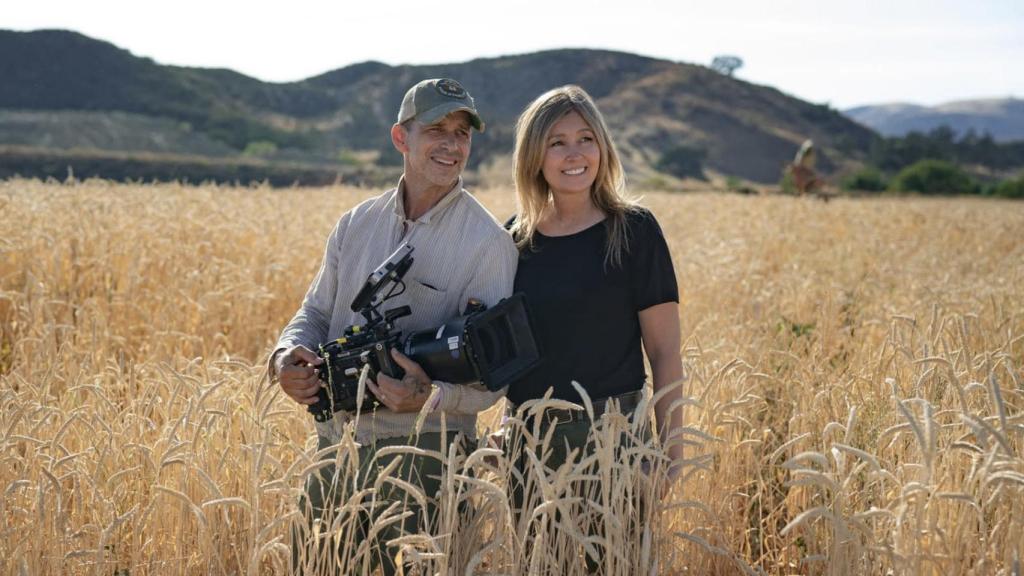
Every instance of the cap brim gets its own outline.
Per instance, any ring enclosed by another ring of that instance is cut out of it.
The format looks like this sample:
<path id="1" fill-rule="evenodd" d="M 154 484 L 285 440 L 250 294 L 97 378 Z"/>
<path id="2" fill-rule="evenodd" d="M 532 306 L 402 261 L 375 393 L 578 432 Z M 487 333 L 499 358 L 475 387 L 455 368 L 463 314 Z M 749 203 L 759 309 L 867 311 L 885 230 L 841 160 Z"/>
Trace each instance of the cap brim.
<path id="1" fill-rule="evenodd" d="M 482 133 L 485 128 L 485 124 L 474 108 L 455 102 L 447 102 L 421 113 L 416 116 L 416 119 L 424 124 L 433 124 L 440 121 L 449 114 L 460 111 L 466 111 L 469 115 L 472 126 Z"/>

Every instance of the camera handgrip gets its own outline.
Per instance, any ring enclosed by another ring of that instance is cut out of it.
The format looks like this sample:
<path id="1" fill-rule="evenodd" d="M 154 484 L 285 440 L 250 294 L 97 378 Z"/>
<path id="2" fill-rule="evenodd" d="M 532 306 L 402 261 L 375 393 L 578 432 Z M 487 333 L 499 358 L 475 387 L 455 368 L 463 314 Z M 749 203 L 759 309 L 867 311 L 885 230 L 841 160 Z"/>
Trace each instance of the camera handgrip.
<path id="1" fill-rule="evenodd" d="M 314 404 L 307 406 L 307 411 L 311 413 L 317 422 L 326 422 L 333 416 L 333 412 L 327 390 L 322 386 L 318 389 L 317 400 Z"/>
<path id="2" fill-rule="evenodd" d="M 395 379 L 401 379 L 405 374 L 404 369 L 396 363 L 391 355 L 389 345 L 393 343 L 390 338 L 387 342 L 377 342 L 374 347 L 377 367 L 379 367 L 379 371 Z"/>

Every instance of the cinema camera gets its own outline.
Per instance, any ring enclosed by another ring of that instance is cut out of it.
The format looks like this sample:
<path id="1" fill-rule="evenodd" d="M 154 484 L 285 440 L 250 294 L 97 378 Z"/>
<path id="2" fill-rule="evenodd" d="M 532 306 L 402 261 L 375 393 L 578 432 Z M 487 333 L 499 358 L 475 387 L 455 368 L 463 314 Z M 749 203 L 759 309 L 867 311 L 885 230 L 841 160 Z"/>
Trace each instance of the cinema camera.
<path id="1" fill-rule="evenodd" d="M 374 410 L 380 403 L 369 389 L 365 389 L 361 406 L 358 398 L 360 374 L 367 365 L 370 379 L 380 372 L 399 379 L 405 374 L 391 356 L 390 349 L 396 348 L 418 363 L 431 378 L 456 384 L 479 381 L 490 390 L 497 390 L 522 376 L 540 362 L 541 356 L 532 332 L 525 300 L 521 294 L 506 298 L 490 309 L 475 299 L 470 299 L 464 314 L 449 321 L 437 328 L 412 333 L 403 339 L 393 325 L 396 319 L 412 314 L 409 305 L 380 312 L 379 308 L 388 300 L 405 292 L 403 277 L 413 263 L 413 248 L 405 242 L 370 275 L 351 304 L 351 310 L 360 312 L 367 323 L 347 327 L 342 337 L 319 345 L 319 352 L 324 361 L 319 377 L 323 381 L 316 403 L 307 407 L 319 423 L 329 420 L 337 411 Z"/>

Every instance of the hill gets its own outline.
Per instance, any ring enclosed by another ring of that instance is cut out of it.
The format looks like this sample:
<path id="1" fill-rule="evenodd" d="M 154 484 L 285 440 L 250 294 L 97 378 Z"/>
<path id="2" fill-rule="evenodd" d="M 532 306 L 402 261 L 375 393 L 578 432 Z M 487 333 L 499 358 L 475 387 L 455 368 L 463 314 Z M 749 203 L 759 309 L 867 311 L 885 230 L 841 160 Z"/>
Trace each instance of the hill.
<path id="1" fill-rule="evenodd" d="M 0 110 L 0 141 L 7 145 L 72 149 L 123 150 L 157 153 L 173 153 L 187 150 L 194 154 L 214 157 L 235 155 L 237 151 L 225 144 L 195 131 L 185 122 L 179 122 L 166 118 L 117 111 L 111 112 L 75 110 L 63 111 Z"/>
<path id="2" fill-rule="evenodd" d="M 444 76 L 456 77 L 473 93 L 488 124 L 487 132 L 474 140 L 474 168 L 507 155 L 511 148 L 514 120 L 529 101 L 546 90 L 569 82 L 581 85 L 597 99 L 619 143 L 632 178 L 656 176 L 658 160 L 668 151 L 681 148 L 699 150 L 707 170 L 761 182 L 777 182 L 781 169 L 806 137 L 814 139 L 821 154 L 819 166 L 826 172 L 864 159 L 876 135 L 826 106 L 810 104 L 773 89 L 724 76 L 704 67 L 609 51 L 569 49 L 474 60 L 462 63 L 418 66 L 364 62 L 294 83 L 268 83 L 228 70 L 163 66 L 110 44 L 68 31 L 0 32 L 0 112 L 88 112 L 92 114 L 123 114 L 107 124 L 107 135 L 94 145 L 109 151 L 139 151 L 138 135 L 130 128 L 147 117 L 158 141 L 181 143 L 168 146 L 168 153 L 197 154 L 190 141 L 200 138 L 238 154 L 255 144 L 289 160 L 321 164 L 345 159 L 376 157 L 381 165 L 399 162 L 387 135 L 405 89 L 421 78 Z M 59 138 L 54 130 L 46 146 L 70 149 L 80 137 Z M 8 141 L 0 129 L 0 144 L 39 145 L 23 135 Z M 116 126 L 125 126 L 123 139 L 116 138 Z M 53 122 L 53 116 L 36 115 L 40 122 Z"/>
<path id="3" fill-rule="evenodd" d="M 850 118 L 887 136 L 903 136 L 912 131 L 925 133 L 941 126 L 949 126 L 956 135 L 964 135 L 973 130 L 978 135 L 989 133 L 996 142 L 1024 141 L 1024 99 L 1010 98 L 982 99 L 952 102 L 931 107 L 905 103 L 899 103 L 863 106 L 849 109 L 844 112 Z"/>

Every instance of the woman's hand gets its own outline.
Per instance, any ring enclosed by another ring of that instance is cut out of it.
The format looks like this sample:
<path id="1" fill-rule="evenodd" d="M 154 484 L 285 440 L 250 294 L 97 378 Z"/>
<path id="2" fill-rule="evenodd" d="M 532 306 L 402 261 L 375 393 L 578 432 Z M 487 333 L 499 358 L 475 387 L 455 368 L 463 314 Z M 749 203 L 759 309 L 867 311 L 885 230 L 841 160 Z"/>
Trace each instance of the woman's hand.
<path id="1" fill-rule="evenodd" d="M 681 465 L 673 459 L 673 463 L 668 465 L 665 475 L 666 480 L 658 486 L 658 498 L 663 499 L 666 497 L 680 475 Z M 663 465 L 649 460 L 644 460 L 641 464 L 641 471 L 653 481 L 657 481 L 657 476 L 662 473 L 662 469 Z"/>
<path id="2" fill-rule="evenodd" d="M 684 454 L 679 438 L 673 438 L 673 433 L 684 425 L 684 420 L 681 405 L 677 405 L 675 409 L 671 406 L 683 398 L 683 388 L 681 382 L 684 378 L 680 351 L 681 343 L 678 302 L 668 302 L 649 307 L 639 312 L 639 317 L 643 346 L 651 366 L 653 377 L 653 388 L 655 396 L 663 389 L 670 388 L 658 401 L 655 406 L 656 419 L 662 443 L 667 449 L 669 459 L 667 473 L 668 482 L 665 488 L 666 492 L 680 475 L 680 469 Z"/>

